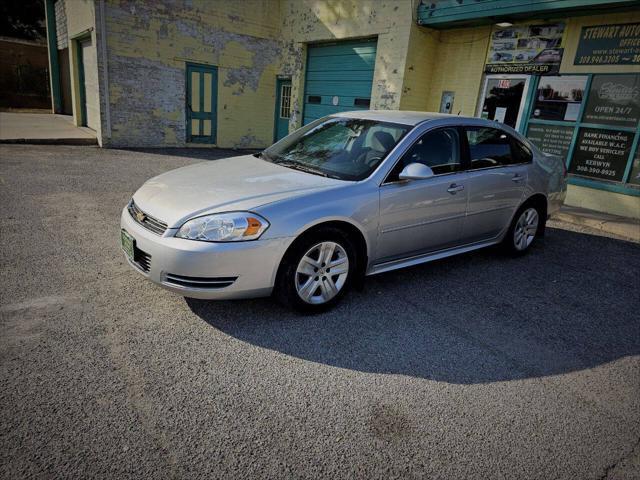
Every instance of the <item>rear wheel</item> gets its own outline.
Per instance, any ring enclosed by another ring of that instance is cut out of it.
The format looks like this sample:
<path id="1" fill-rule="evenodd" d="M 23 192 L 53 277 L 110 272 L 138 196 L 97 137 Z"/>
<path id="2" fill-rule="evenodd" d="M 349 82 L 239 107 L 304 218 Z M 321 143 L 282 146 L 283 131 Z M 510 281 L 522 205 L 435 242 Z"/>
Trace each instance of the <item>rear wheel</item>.
<path id="1" fill-rule="evenodd" d="M 325 310 L 336 304 L 350 287 L 355 274 L 356 259 L 354 246 L 346 234 L 336 228 L 325 228 L 298 239 L 283 260 L 279 271 L 274 292 L 277 299 L 286 306 L 291 307 L 300 311 L 313 312 Z"/>
<path id="2" fill-rule="evenodd" d="M 515 215 L 509 230 L 503 242 L 508 251 L 516 255 L 524 254 L 531 247 L 542 228 L 542 214 L 537 206 L 530 204 L 521 207 Z"/>

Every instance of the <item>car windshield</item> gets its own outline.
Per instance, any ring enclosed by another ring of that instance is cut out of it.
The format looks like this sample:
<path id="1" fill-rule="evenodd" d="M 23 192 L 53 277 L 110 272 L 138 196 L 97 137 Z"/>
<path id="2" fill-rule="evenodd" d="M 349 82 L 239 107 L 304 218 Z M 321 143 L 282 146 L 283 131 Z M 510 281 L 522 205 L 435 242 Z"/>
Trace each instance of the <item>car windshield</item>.
<path id="1" fill-rule="evenodd" d="M 369 176 L 399 141 L 412 127 L 366 119 L 359 119 L 339 117 L 328 117 L 312 123 L 273 145 L 259 155 L 265 160 L 311 173 L 346 180 L 361 180 Z"/>

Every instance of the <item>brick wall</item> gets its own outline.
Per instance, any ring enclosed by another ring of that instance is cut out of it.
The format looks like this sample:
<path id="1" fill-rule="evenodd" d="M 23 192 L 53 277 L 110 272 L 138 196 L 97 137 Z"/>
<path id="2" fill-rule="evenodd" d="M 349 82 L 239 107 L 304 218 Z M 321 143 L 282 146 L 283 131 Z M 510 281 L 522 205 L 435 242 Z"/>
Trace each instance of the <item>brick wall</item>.
<path id="1" fill-rule="evenodd" d="M 51 104 L 49 89 L 47 48 L 45 44 L 23 40 L 0 37 L 0 89 L 0 107 L 46 109 L 50 108 Z"/>
<path id="2" fill-rule="evenodd" d="M 57 48 L 60 50 L 64 49 L 68 47 L 68 43 L 67 20 L 65 6 L 65 0 L 57 0 L 54 5 L 55 15 Z"/>
<path id="3" fill-rule="evenodd" d="M 185 66 L 187 62 L 218 66 L 218 94 L 217 129 L 218 147 L 263 147 L 270 144 L 273 138 L 276 79 L 278 75 L 291 76 L 293 80 L 292 98 L 293 113 L 290 125 L 292 129 L 300 125 L 300 100 L 303 87 L 307 43 L 377 36 L 378 46 L 371 108 L 399 108 L 412 20 L 411 2 L 401 0 L 320 2 L 305 0 L 249 0 L 242 2 L 194 2 L 187 6 L 182 2 L 133 2 L 108 0 L 105 15 L 107 31 L 111 139 L 104 142 L 114 146 L 184 145 L 186 140 L 185 123 Z"/>
<path id="4" fill-rule="evenodd" d="M 262 147 L 272 141 L 275 98 L 275 79 L 283 48 L 278 38 L 279 4 L 277 0 L 251 0 L 246 2 L 194 2 L 189 6 L 183 2 L 142 2 L 108 1 L 106 7 L 109 83 L 109 98 L 111 114 L 111 145 L 152 146 L 180 146 L 185 144 L 185 66 L 187 62 L 218 66 L 218 94 L 217 99 L 218 147 Z"/>

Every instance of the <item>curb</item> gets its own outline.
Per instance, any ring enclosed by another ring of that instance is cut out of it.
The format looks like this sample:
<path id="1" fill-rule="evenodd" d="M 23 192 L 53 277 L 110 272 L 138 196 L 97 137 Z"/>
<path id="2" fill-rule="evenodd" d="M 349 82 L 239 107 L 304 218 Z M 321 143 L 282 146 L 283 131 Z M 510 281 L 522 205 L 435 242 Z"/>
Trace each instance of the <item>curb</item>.
<path id="1" fill-rule="evenodd" d="M 93 146 L 98 145 L 97 138 L 53 138 L 49 139 L 45 138 L 46 139 L 0 139 L 0 144 L 18 144 L 25 145 L 23 144 L 40 145 L 76 145 Z"/>
<path id="2" fill-rule="evenodd" d="M 640 244 L 640 221 L 631 219 L 626 219 L 622 217 L 619 219 L 604 220 L 591 218 L 584 216 L 567 213 L 561 211 L 555 214 L 551 219 L 558 221 L 591 228 L 609 233 Z"/>

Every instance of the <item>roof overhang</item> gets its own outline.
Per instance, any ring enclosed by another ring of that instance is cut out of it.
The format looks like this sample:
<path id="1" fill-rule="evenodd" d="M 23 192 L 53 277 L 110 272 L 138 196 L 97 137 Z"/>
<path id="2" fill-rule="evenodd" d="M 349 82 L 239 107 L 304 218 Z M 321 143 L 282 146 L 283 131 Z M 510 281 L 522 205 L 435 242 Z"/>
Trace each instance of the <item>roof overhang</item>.
<path id="1" fill-rule="evenodd" d="M 418 5 L 417 20 L 418 25 L 439 29 L 444 29 L 495 24 L 501 22 L 508 22 L 513 23 L 527 19 L 553 19 L 574 16 L 593 15 L 603 13 L 613 13 L 640 9 L 640 0 L 420 0 Z"/>

